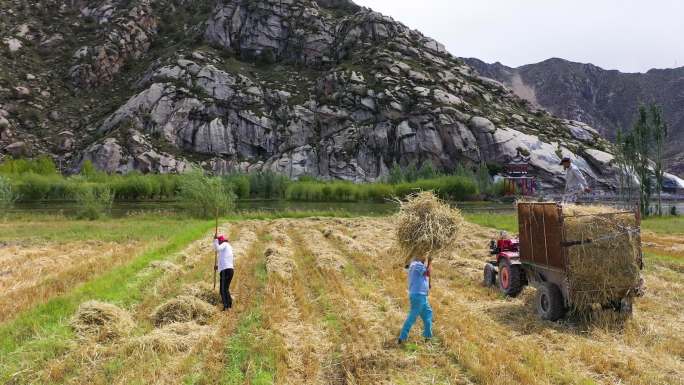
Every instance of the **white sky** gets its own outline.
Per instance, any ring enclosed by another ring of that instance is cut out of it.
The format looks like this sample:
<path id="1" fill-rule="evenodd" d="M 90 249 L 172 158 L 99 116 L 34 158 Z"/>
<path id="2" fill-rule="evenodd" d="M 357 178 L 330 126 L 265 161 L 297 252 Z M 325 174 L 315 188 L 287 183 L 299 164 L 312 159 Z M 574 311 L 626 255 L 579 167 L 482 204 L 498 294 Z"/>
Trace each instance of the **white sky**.
<path id="1" fill-rule="evenodd" d="M 644 72 L 652 68 L 670 68 L 684 65 L 684 0 L 354 0 L 357 4 L 368 7 L 387 15 L 445 44 L 452 54 L 462 57 L 476 57 L 489 63 L 498 61 L 513 67 L 541 61 L 554 56 L 577 62 L 592 63 L 606 69 L 616 69 L 626 72 Z"/>

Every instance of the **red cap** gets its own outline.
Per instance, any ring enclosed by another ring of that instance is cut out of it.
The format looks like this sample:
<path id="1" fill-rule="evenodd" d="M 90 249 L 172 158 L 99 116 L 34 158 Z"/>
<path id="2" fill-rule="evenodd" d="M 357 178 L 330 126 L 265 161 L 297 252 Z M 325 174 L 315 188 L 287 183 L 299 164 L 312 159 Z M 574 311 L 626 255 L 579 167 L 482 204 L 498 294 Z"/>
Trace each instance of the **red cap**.
<path id="1" fill-rule="evenodd" d="M 226 241 L 226 237 L 225 239 L 224 235 L 219 235 L 221 236 L 218 236 L 217 240 L 221 243 Z"/>

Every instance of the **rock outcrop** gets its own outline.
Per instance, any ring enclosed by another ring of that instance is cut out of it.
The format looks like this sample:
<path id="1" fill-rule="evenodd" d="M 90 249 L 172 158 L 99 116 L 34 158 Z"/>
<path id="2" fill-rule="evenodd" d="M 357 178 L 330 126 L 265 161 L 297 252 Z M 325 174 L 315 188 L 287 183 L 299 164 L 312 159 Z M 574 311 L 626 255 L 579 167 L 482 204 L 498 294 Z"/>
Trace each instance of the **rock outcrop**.
<path id="1" fill-rule="evenodd" d="M 396 163 L 403 167 L 431 162 L 435 168 L 449 172 L 460 166 L 473 167 L 483 163 L 503 164 L 519 153 L 530 154 L 534 172 L 548 189 L 564 183 L 558 157 L 571 155 L 592 179 L 595 186 L 609 188 L 615 183 L 610 144 L 586 124 L 556 118 L 521 98 L 499 82 L 479 75 L 468 65 L 448 53 L 442 44 L 388 17 L 345 0 L 234 0 L 186 2 L 173 0 L 72 2 L 73 7 L 58 5 L 64 20 L 63 31 L 35 29 L 35 39 L 47 44 L 59 35 L 75 54 L 60 78 L 28 62 L 26 73 L 35 74 L 30 101 L 0 91 L 0 105 L 8 100 L 20 115 L 32 110 L 32 119 L 14 115 L 6 118 L 17 134 L 13 141 L 29 142 L 34 152 L 52 151 L 63 155 L 75 171 L 86 159 L 107 172 L 183 172 L 194 163 L 217 172 L 272 170 L 294 178 L 307 176 L 355 181 L 373 181 L 383 178 Z M 35 136 L 36 127 L 54 127 L 54 135 Z M 85 23 L 97 33 L 88 35 L 83 30 Z M 22 83 L 0 84 L 8 90 Z M 70 40 L 68 30 L 82 38 Z M 72 85 L 59 83 L 66 76 Z M 48 57 L 57 64 L 60 57 Z M 0 66 L 9 65 L 0 57 Z"/>
<path id="2" fill-rule="evenodd" d="M 115 3 L 108 1 L 89 7 L 85 7 L 80 10 L 82 17 L 93 23 L 103 26 L 98 32 L 103 41 L 99 44 L 91 46 L 82 46 L 73 53 L 74 66 L 68 71 L 73 83 L 82 87 L 102 86 L 110 83 L 128 61 L 140 59 L 149 49 L 152 39 L 156 35 L 158 20 L 153 14 L 149 1 L 146 0 L 130 9 L 117 9 Z"/>
<path id="3" fill-rule="evenodd" d="M 125 173 L 136 170 L 146 173 L 150 172 L 169 173 L 181 173 L 189 170 L 192 166 L 185 161 L 176 159 L 168 154 L 157 152 L 138 132 L 131 132 L 126 143 L 122 146 L 116 138 L 108 138 L 92 145 L 85 150 L 81 163 L 90 160 L 97 169 L 111 173 Z"/>

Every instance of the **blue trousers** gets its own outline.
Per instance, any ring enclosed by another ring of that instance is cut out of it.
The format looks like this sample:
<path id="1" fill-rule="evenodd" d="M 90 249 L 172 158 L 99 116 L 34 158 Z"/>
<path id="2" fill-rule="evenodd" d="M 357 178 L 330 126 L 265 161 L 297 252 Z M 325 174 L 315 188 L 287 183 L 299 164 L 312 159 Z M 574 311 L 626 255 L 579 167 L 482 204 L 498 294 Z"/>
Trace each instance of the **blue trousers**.
<path id="1" fill-rule="evenodd" d="M 399 338 L 403 341 L 408 339 L 409 332 L 419 315 L 423 322 L 423 337 L 428 338 L 432 338 L 432 310 L 427 299 L 427 295 L 417 294 L 410 294 L 409 298 L 410 300 L 410 310 L 407 318 L 402 328 L 401 333 Z"/>

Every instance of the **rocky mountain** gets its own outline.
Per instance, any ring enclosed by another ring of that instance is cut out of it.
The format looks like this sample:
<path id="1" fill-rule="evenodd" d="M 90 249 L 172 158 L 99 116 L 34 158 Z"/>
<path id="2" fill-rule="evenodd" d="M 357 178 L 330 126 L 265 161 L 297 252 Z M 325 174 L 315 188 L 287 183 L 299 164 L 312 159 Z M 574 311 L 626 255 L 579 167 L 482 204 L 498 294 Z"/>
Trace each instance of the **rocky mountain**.
<path id="1" fill-rule="evenodd" d="M 30 156 L 42 153 L 50 154 L 71 170 L 77 170 L 86 159 L 107 172 L 182 172 L 194 163 L 216 172 L 273 170 L 295 178 L 304 175 L 356 181 L 372 181 L 383 177 L 395 163 L 404 166 L 429 162 L 446 172 L 460 165 L 503 164 L 518 153 L 530 156 L 533 169 L 547 188 L 562 186 L 563 178 L 559 157 L 570 155 L 587 174 L 596 188 L 615 186 L 610 143 L 587 124 L 558 118 L 519 97 L 499 82 L 480 76 L 461 60 L 448 53 L 442 44 L 388 17 L 345 0 L 40 0 L 28 5 L 24 0 L 4 0 L 0 14 L 0 156 Z"/>
<path id="2" fill-rule="evenodd" d="M 684 176 L 684 153 L 681 149 L 684 143 L 684 67 L 672 69 L 653 69 L 645 73 L 624 73 L 614 70 L 606 70 L 591 64 L 583 64 L 555 58 L 538 63 L 514 68 L 508 67 L 500 63 L 488 64 L 477 59 L 470 58 L 463 60 L 484 76 L 499 80 L 512 89 L 519 96 L 561 117 L 584 122 L 595 128 L 605 137 L 614 140 L 617 129 L 629 130 L 633 125 L 638 107 L 641 103 L 655 102 L 661 105 L 670 129 L 670 140 L 667 154 L 671 170 Z"/>

